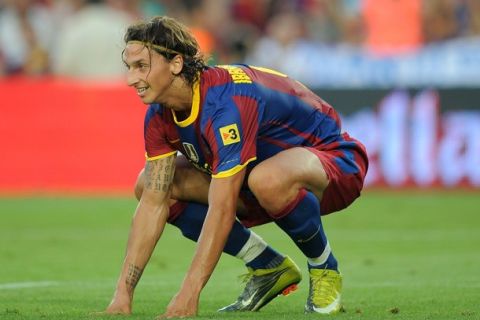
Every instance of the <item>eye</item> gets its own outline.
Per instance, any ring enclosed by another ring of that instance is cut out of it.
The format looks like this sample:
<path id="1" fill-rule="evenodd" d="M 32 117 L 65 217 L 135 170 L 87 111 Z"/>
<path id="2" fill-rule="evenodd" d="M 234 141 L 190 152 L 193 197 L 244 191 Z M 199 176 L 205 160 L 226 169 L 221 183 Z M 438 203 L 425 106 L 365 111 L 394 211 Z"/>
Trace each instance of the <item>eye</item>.
<path id="1" fill-rule="evenodd" d="M 140 63 L 138 66 L 138 68 L 144 70 L 149 68 L 149 65 L 144 63 Z"/>

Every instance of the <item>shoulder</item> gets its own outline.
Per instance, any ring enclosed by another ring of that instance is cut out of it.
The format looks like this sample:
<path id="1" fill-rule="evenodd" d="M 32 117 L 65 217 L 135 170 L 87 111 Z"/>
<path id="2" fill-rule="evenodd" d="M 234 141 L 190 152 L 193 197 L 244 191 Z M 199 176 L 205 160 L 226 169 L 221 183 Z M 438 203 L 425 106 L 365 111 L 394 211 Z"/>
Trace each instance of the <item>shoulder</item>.
<path id="1" fill-rule="evenodd" d="M 201 76 L 201 96 L 207 100 L 222 101 L 225 96 L 228 100 L 232 95 L 253 95 L 255 88 L 255 76 L 249 66 L 245 65 L 217 65 L 206 69 Z"/>
<path id="2" fill-rule="evenodd" d="M 201 77 L 201 88 L 208 88 L 216 86 L 230 83 L 232 81 L 231 77 L 226 69 L 219 66 L 211 66 L 202 71 Z"/>
<path id="3" fill-rule="evenodd" d="M 276 71 L 264 68 L 251 66 L 243 64 L 233 64 L 229 65 L 218 65 L 209 67 L 202 72 L 202 82 L 207 86 L 212 86 L 229 84 L 238 85 L 252 84 L 256 82 L 257 78 L 261 78 L 267 74 L 273 74 L 279 76 L 286 77 L 286 76 Z"/>
<path id="4" fill-rule="evenodd" d="M 169 113 L 167 111 L 165 107 L 159 104 L 150 104 L 147 109 L 145 116 L 145 124 L 148 124 L 153 118 L 163 119 L 167 117 Z"/>
<path id="5" fill-rule="evenodd" d="M 147 109 L 146 114 L 146 116 L 152 116 L 156 114 L 161 114 L 164 112 L 164 108 L 159 104 L 150 104 Z"/>

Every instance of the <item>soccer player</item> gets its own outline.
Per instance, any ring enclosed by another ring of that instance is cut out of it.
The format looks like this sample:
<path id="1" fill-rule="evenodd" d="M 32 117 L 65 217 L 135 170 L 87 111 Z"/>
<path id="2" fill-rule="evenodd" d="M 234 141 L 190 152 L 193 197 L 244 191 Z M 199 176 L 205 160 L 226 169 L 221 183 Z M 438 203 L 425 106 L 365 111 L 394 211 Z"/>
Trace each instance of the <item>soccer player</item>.
<path id="1" fill-rule="evenodd" d="M 219 310 L 225 312 L 259 309 L 280 293 L 289 290 L 302 279 L 298 268 L 292 260 L 278 253 L 245 227 L 273 222 L 286 232 L 306 257 L 311 286 L 304 310 L 326 314 L 335 313 L 341 308 L 342 278 L 322 225 L 322 216 L 346 208 L 360 195 L 368 165 L 366 151 L 362 144 L 341 130 L 340 118 L 332 107 L 300 83 L 276 71 L 247 65 L 207 66 L 199 53 L 197 42 L 185 26 L 170 17 L 157 17 L 131 26 L 126 31 L 123 59 L 128 69 L 128 85 L 134 88 L 142 101 L 149 106 L 145 119 L 146 166 L 137 183 L 137 194 L 140 199 L 131 227 L 125 259 L 114 297 L 106 312 L 129 313 L 135 288 L 167 221 L 179 227 L 184 235 L 199 242 L 192 262 L 179 291 L 172 299 L 163 317 L 167 318 L 193 316 L 197 314 L 200 293 L 214 270 L 222 251 L 244 259 L 252 276 L 243 292 L 234 303 Z M 188 159 L 189 165 L 175 155 L 180 151 Z"/>

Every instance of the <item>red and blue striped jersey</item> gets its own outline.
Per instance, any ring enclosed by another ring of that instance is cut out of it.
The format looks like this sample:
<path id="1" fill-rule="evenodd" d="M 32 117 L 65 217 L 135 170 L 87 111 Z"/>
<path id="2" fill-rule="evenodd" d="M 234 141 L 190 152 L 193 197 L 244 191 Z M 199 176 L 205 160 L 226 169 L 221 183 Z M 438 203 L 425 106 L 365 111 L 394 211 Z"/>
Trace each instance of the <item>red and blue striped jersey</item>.
<path id="1" fill-rule="evenodd" d="M 158 104 L 150 105 L 146 115 L 144 131 L 147 160 L 158 159 L 179 151 L 186 156 L 193 165 L 215 177 L 226 177 L 234 174 L 246 166 L 250 169 L 260 162 L 286 149 L 301 146 L 336 152 L 335 161 L 344 173 L 356 173 L 359 169 L 352 151 L 362 149 L 357 141 L 341 131 L 340 119 L 336 111 L 326 102 L 300 83 L 276 71 L 245 65 L 229 65 L 210 67 L 201 73 L 199 82 L 194 85 L 193 100 L 190 116 L 182 121 L 178 120 L 174 111 Z"/>

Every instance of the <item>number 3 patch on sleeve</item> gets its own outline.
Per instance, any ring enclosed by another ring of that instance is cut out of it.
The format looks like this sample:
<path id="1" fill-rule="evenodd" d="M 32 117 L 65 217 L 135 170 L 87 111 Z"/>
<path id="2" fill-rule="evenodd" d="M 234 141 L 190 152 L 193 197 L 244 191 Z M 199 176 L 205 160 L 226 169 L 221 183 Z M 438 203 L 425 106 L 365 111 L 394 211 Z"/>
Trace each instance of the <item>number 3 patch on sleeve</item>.
<path id="1" fill-rule="evenodd" d="M 227 145 L 239 142 L 241 141 L 237 124 L 233 124 L 226 126 L 222 127 L 219 129 L 223 144 Z"/>

